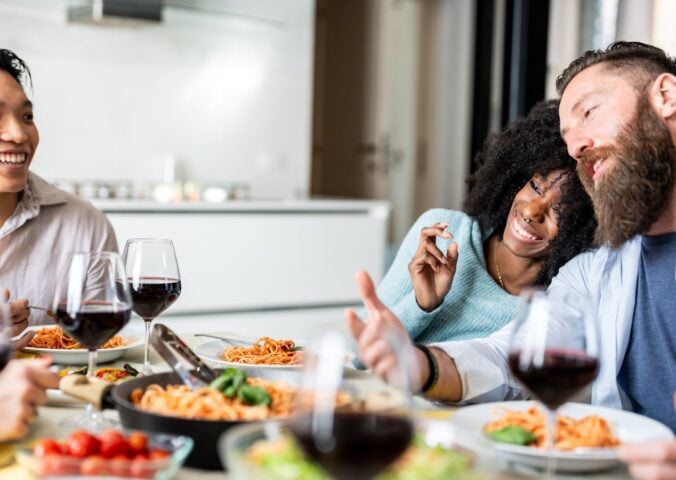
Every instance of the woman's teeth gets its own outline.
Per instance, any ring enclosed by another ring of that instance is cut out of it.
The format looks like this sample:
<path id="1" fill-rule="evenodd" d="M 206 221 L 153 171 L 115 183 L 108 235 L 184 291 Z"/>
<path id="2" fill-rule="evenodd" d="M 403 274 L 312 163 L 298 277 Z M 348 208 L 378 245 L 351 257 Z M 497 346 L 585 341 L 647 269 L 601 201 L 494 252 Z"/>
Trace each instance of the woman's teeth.
<path id="1" fill-rule="evenodd" d="M 521 236 L 527 239 L 534 240 L 540 240 L 539 238 L 529 233 L 520 226 L 518 221 L 518 217 L 515 217 L 514 221 L 513 222 L 513 229 Z"/>
<path id="2" fill-rule="evenodd" d="M 25 163 L 27 156 L 25 153 L 0 153 L 0 162 L 5 163 L 18 164 Z"/>

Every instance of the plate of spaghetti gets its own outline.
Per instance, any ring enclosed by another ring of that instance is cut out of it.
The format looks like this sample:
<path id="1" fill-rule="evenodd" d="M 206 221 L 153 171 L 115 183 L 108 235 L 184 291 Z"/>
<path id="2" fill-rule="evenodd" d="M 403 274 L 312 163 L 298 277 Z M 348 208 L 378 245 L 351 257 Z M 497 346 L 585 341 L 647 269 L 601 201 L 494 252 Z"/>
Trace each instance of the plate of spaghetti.
<path id="1" fill-rule="evenodd" d="M 615 448 L 622 443 L 644 442 L 668 440 L 674 437 L 670 429 L 657 421 L 631 412 L 578 403 L 567 403 L 557 411 L 555 447 L 556 469 L 562 472 L 590 472 L 611 468 L 620 463 Z M 458 427 L 480 434 L 485 439 L 489 439 L 491 447 L 509 462 L 539 468 L 546 468 L 547 453 L 545 448 L 545 412 L 537 402 L 529 401 L 488 403 L 462 408 L 451 417 L 451 423 Z M 523 434 L 514 439 L 514 432 Z"/>
<path id="2" fill-rule="evenodd" d="M 251 343 L 251 346 L 231 346 L 219 340 L 209 341 L 194 348 L 195 353 L 205 360 L 216 365 L 225 366 L 267 368 L 298 369 L 303 367 L 303 349 L 290 340 L 286 339 L 273 339 L 269 337 L 262 337 Z"/>
<path id="3" fill-rule="evenodd" d="M 76 341 L 67 335 L 60 326 L 34 326 L 28 328 L 36 332 L 29 345 L 21 350 L 27 354 L 40 355 L 50 355 L 55 363 L 73 365 L 88 365 L 88 350 L 84 348 Z M 98 363 L 110 362 L 122 356 L 128 349 L 143 344 L 142 333 L 128 326 L 98 349 L 97 358 Z"/>

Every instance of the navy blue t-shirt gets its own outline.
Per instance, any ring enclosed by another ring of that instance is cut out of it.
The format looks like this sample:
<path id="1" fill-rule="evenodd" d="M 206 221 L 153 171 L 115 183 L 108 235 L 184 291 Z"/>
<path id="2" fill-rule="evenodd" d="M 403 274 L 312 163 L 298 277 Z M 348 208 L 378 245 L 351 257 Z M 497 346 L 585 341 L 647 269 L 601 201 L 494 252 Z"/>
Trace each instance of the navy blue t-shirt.
<path id="1" fill-rule="evenodd" d="M 674 394 L 676 390 L 676 232 L 655 236 L 643 236 L 642 241 L 635 306 L 629 343 L 618 378 L 619 385 L 631 401 L 634 411 L 657 420 L 667 425 L 676 433 L 676 414 L 674 403 Z"/>

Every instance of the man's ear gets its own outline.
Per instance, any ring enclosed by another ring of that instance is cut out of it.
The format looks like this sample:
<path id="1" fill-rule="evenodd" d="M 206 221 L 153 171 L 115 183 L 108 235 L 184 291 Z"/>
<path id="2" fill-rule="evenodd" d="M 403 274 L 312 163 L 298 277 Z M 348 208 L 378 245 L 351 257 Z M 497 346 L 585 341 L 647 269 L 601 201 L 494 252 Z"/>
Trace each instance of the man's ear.
<path id="1" fill-rule="evenodd" d="M 655 108 L 657 114 L 665 120 L 676 119 L 676 75 L 668 73 L 662 73 L 655 80 L 651 89 L 651 95 Z"/>

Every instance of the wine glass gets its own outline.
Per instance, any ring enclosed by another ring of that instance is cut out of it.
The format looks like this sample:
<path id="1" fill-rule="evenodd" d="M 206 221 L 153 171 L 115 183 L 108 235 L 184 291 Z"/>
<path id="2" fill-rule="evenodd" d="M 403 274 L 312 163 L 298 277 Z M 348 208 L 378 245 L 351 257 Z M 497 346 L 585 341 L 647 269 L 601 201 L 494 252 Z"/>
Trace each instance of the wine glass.
<path id="1" fill-rule="evenodd" d="M 127 240 L 123 255 L 128 276 L 127 280 L 133 300 L 133 310 L 144 319 L 145 329 L 144 362 L 142 371 L 144 375 L 152 374 L 149 359 L 149 343 L 151 322 L 177 299 L 181 292 L 181 283 L 179 269 L 172 240 L 152 238 L 136 238 Z"/>
<path id="2" fill-rule="evenodd" d="M 71 337 L 88 349 L 88 364 L 87 375 L 89 379 L 95 379 L 97 349 L 120 331 L 128 322 L 131 316 L 131 298 L 121 257 L 114 252 L 73 253 L 67 272 L 57 285 L 53 306 L 57 321 L 67 335 Z M 87 406 L 87 415 L 65 419 L 63 426 L 84 428 L 96 431 L 108 426 L 108 422 L 100 415 L 94 413 L 92 405 Z"/>
<path id="3" fill-rule="evenodd" d="M 11 331 L 12 322 L 9 304 L 0 301 L 0 371 L 2 371 L 10 360 L 12 356 Z"/>
<path id="4" fill-rule="evenodd" d="M 528 289 L 522 293 L 516 313 L 510 345 L 508 362 L 511 373 L 536 398 L 544 405 L 546 413 L 546 435 L 547 465 L 546 478 L 552 478 L 555 467 L 554 449 L 555 441 L 556 410 L 595 381 L 599 369 L 598 338 L 595 320 L 588 297 L 570 292 L 547 292 L 537 289 Z"/>
<path id="5" fill-rule="evenodd" d="M 290 429 L 302 451 L 334 478 L 338 480 L 364 480 L 372 478 L 384 470 L 407 449 L 413 437 L 414 429 L 409 410 L 410 395 L 404 363 L 399 357 L 398 365 L 392 368 L 388 381 L 392 387 L 387 397 L 379 397 L 379 405 L 368 408 L 369 402 L 346 402 L 346 396 L 350 395 L 350 387 L 343 380 L 343 364 L 347 351 L 347 338 L 336 330 L 324 333 L 306 349 L 305 364 L 300 392 L 297 396 L 294 414 L 290 422 Z"/>

